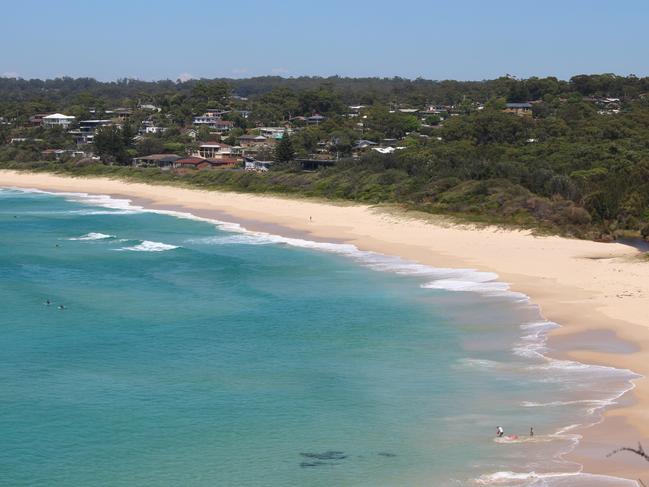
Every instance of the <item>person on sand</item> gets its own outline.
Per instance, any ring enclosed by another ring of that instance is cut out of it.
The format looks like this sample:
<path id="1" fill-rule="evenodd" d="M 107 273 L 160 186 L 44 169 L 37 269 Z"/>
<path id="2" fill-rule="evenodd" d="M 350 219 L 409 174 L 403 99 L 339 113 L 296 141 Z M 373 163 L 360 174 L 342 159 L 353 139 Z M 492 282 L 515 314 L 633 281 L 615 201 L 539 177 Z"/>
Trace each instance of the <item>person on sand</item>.
<path id="1" fill-rule="evenodd" d="M 309 221 L 312 222 L 312 216 L 309 216 Z"/>
<path id="2" fill-rule="evenodd" d="M 498 426 L 497 429 L 497 437 L 501 438 L 502 437 L 504 436 L 504 431 L 502 427 L 500 426 Z"/>
<path id="3" fill-rule="evenodd" d="M 534 436 L 534 432 L 533 427 L 530 427 L 530 437 L 533 437 Z"/>

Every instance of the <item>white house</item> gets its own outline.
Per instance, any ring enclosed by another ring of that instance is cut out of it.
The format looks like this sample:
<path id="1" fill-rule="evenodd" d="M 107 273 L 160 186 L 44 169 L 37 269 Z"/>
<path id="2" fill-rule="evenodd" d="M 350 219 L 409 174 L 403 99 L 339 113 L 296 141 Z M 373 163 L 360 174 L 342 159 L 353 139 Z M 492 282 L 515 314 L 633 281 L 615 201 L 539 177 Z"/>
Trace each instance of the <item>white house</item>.
<path id="1" fill-rule="evenodd" d="M 58 113 L 49 115 L 42 117 L 42 125 L 46 128 L 61 127 L 67 129 L 74 122 L 75 118 L 74 116 L 69 116 Z"/>
<path id="2" fill-rule="evenodd" d="M 277 140 L 282 139 L 285 132 L 289 135 L 292 135 L 293 131 L 291 128 L 279 127 L 262 127 L 258 129 L 261 136 L 268 138 L 276 139 Z"/>

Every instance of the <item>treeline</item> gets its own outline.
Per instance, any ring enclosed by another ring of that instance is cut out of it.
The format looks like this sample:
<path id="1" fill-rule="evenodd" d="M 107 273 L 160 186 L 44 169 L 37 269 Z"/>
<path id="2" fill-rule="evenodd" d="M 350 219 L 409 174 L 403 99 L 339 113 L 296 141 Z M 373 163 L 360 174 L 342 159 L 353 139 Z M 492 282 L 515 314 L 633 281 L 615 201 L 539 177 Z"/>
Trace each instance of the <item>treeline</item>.
<path id="1" fill-rule="evenodd" d="M 70 78 L 66 77 L 46 80 L 30 79 L 0 78 L 0 104 L 5 105 L 15 102 L 47 102 L 60 109 L 83 102 L 94 101 L 113 106 L 136 101 L 151 102 L 161 95 L 188 95 L 198 85 L 226 84 L 234 94 L 243 97 L 253 97 L 281 89 L 297 92 L 324 88 L 336 94 L 342 103 L 349 104 L 401 103 L 419 105 L 427 103 L 440 104 L 456 104 L 467 98 L 479 102 L 485 102 L 494 97 L 503 97 L 512 102 L 541 99 L 546 95 L 567 95 L 574 93 L 589 96 L 635 97 L 649 90 L 649 78 L 630 75 L 601 74 L 597 75 L 577 75 L 568 80 L 560 80 L 554 77 L 519 79 L 504 77 L 492 80 L 475 81 L 435 80 L 395 78 L 306 77 L 284 78 L 277 76 L 267 76 L 244 79 L 230 79 L 226 78 L 191 80 L 183 82 L 170 80 L 150 81 L 123 79 L 111 82 L 103 82 L 90 78 Z"/>

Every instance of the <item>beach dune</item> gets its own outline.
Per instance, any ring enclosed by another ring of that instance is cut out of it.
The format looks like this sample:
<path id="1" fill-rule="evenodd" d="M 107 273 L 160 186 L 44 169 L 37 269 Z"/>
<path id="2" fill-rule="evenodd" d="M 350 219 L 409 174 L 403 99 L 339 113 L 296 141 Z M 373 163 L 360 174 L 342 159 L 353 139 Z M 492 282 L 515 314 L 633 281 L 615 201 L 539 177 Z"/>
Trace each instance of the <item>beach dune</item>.
<path id="1" fill-rule="evenodd" d="M 608 411 L 604 422 L 583 432 L 584 440 L 571 457 L 586 465 L 584 471 L 649 480 L 649 462 L 626 452 L 607 459 L 606 453 L 621 446 L 635 446 L 638 442 L 649 438 L 649 282 L 649 260 L 633 247 L 615 243 L 601 243 L 551 236 L 535 236 L 529 231 L 453 224 L 449 220 L 390 208 L 343 204 L 221 191 L 206 191 L 159 185 L 151 185 L 101 178 L 74 178 L 38 173 L 0 171 L 0 186 L 105 194 L 129 198 L 145 207 L 183 210 L 199 215 L 242 223 L 246 228 L 291 236 L 306 235 L 313 240 L 348 242 L 360 248 L 398 256 L 437 267 L 462 267 L 497 273 L 501 280 L 510 283 L 512 290 L 526 294 L 540 307 L 544 317 L 563 326 L 552 333 L 551 341 L 560 354 L 575 360 L 629 369 L 643 376 L 635 381 L 635 389 L 622 399 L 619 406 Z M 625 346 L 607 348 L 605 341 L 620 340 Z"/>

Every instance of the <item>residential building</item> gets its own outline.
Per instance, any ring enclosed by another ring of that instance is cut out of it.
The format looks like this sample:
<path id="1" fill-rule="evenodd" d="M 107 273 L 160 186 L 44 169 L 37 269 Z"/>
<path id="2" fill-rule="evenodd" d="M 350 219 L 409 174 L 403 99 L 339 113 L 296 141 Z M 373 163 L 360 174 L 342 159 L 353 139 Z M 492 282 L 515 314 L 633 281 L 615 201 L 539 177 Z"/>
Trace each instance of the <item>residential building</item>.
<path id="1" fill-rule="evenodd" d="M 193 126 L 206 126 L 219 132 L 225 132 L 229 130 L 233 127 L 233 122 L 224 120 L 218 116 L 211 116 L 206 114 L 201 116 L 193 117 Z"/>
<path id="2" fill-rule="evenodd" d="M 172 168 L 177 160 L 182 158 L 175 154 L 152 154 L 150 155 L 137 157 L 132 159 L 133 166 L 138 167 L 158 167 L 166 169 Z"/>
<path id="3" fill-rule="evenodd" d="M 308 124 L 313 125 L 317 125 L 324 121 L 327 118 L 319 114 L 313 114 L 315 115 L 306 118 L 307 125 Z"/>
<path id="4" fill-rule="evenodd" d="M 47 128 L 60 127 L 67 130 L 74 121 L 76 117 L 72 116 L 68 116 L 63 114 L 57 113 L 56 113 L 42 117 L 42 123 L 43 127 Z"/>
<path id="5" fill-rule="evenodd" d="M 243 148 L 239 146 L 231 146 L 225 143 L 208 141 L 200 143 L 197 150 L 191 156 L 198 157 L 216 159 L 235 159 L 243 153 Z"/>
<path id="6" fill-rule="evenodd" d="M 273 139 L 278 140 L 282 139 L 285 132 L 290 136 L 293 132 L 292 128 L 282 127 L 260 127 L 259 129 L 260 135 L 265 137 L 269 139 Z"/>
<path id="7" fill-rule="evenodd" d="M 513 113 L 519 116 L 532 116 L 532 103 L 506 103 L 506 107 L 503 111 L 509 113 Z"/>
<path id="8" fill-rule="evenodd" d="M 267 138 L 261 135 L 256 135 L 246 134 L 238 137 L 239 146 L 245 148 L 258 147 L 264 145 L 266 145 L 268 141 Z"/>
<path id="9" fill-rule="evenodd" d="M 200 169 L 198 170 L 210 169 L 219 167 L 232 166 L 238 164 L 238 161 L 233 159 L 212 159 L 192 156 L 192 157 L 183 158 L 179 159 L 174 162 L 174 168 L 181 169 Z"/>
<path id="10" fill-rule="evenodd" d="M 49 115 L 50 114 L 44 113 L 40 113 L 29 117 L 29 124 L 32 126 L 41 126 L 43 122 L 43 118 Z"/>
<path id="11" fill-rule="evenodd" d="M 369 140 L 358 140 L 352 148 L 352 150 L 357 151 L 361 151 L 371 147 L 374 146 L 378 145 L 377 143 Z"/>

